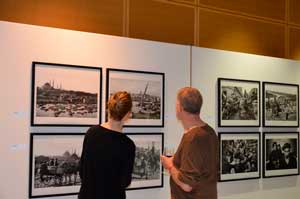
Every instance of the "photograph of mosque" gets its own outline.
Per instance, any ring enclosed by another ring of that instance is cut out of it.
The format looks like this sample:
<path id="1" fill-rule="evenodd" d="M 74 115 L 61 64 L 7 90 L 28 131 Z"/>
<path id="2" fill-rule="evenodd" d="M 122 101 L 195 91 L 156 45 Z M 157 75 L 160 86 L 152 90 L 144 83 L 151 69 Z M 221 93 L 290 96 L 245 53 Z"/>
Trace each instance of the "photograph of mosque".
<path id="1" fill-rule="evenodd" d="M 65 65 L 57 65 L 45 63 L 33 63 L 33 100 L 32 121 L 33 125 L 39 125 L 43 124 L 48 125 L 85 125 L 98 124 L 100 120 L 100 111 L 101 69 L 99 68 L 84 67 Z"/>
<path id="2" fill-rule="evenodd" d="M 76 194 L 79 192 L 81 181 L 79 174 L 79 164 L 83 141 L 84 137 L 83 133 L 72 134 L 60 133 L 31 133 L 30 146 L 31 151 L 30 158 L 30 177 L 29 181 L 30 187 L 30 193 L 31 197 L 54 196 Z"/>
<path id="3" fill-rule="evenodd" d="M 162 73 L 147 72 L 141 71 L 134 71 L 115 69 L 107 69 L 107 82 L 106 101 L 114 93 L 118 91 L 126 91 L 130 93 L 133 101 L 132 116 L 131 120 L 125 126 L 163 126 L 164 122 L 163 118 L 164 114 L 164 74 Z"/>

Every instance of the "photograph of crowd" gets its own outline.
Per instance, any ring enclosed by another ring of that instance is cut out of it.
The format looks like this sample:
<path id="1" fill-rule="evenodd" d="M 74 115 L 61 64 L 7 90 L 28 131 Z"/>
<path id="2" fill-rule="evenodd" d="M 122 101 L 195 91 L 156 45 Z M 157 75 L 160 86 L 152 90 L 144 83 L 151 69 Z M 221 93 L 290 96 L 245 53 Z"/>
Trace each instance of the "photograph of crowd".
<path id="1" fill-rule="evenodd" d="M 265 172 L 270 175 L 272 174 L 276 175 L 281 173 L 288 174 L 290 170 L 292 173 L 296 171 L 298 174 L 298 133 L 286 133 L 286 135 L 282 133 L 283 134 L 266 134 L 265 132 L 265 141 L 264 139 L 265 145 L 265 163 L 264 161 Z"/>
<path id="2" fill-rule="evenodd" d="M 291 124 L 291 125 L 296 126 L 298 125 L 298 85 L 289 85 L 269 83 L 264 82 L 263 86 L 264 90 L 264 107 L 265 123 L 268 125 L 276 125 L 276 124 L 284 126 Z"/>
<path id="3" fill-rule="evenodd" d="M 101 71 L 99 68 L 93 69 L 86 67 L 59 65 L 44 63 L 37 63 L 33 62 L 33 68 L 34 72 L 33 79 L 34 88 L 33 92 L 34 108 L 32 115 L 34 124 L 44 123 L 45 124 L 68 124 L 70 125 L 82 122 L 84 125 L 87 121 L 86 125 L 99 123 L 99 119 L 100 115 L 99 110 Z"/>
<path id="4" fill-rule="evenodd" d="M 220 177 L 221 181 L 237 179 L 250 178 L 255 178 L 259 177 L 259 133 L 249 133 L 230 134 L 220 133 L 220 145 L 221 149 L 220 158 L 220 163 L 221 175 Z"/>
<path id="5" fill-rule="evenodd" d="M 136 151 L 133 171 L 132 176 L 132 183 L 128 189 L 136 188 L 147 187 L 152 187 L 161 186 L 162 182 L 162 168 L 160 158 L 161 153 L 162 155 L 162 134 L 127 134 L 134 142 L 136 146 Z"/>
<path id="6" fill-rule="evenodd" d="M 83 134 L 70 135 L 44 134 L 31 134 L 31 152 L 32 150 L 31 158 L 32 162 L 30 179 L 31 191 L 31 195 L 48 195 L 65 194 L 71 192 L 78 192 L 81 184 L 79 173 L 79 165 L 81 150 L 82 150 Z"/>
<path id="7" fill-rule="evenodd" d="M 164 82 L 162 74 L 155 74 L 143 72 L 144 73 L 133 71 L 130 72 L 121 70 L 113 69 L 109 69 L 107 75 L 108 73 L 108 97 L 115 93 L 115 92 L 124 90 L 130 93 L 133 101 L 132 118 L 127 125 L 141 125 L 145 124 L 154 125 L 162 125 L 163 117 L 163 98 Z"/>
<path id="8" fill-rule="evenodd" d="M 219 112 L 219 116 L 220 126 L 258 126 L 259 124 L 259 82 L 254 82 L 241 80 L 219 79 Z"/>

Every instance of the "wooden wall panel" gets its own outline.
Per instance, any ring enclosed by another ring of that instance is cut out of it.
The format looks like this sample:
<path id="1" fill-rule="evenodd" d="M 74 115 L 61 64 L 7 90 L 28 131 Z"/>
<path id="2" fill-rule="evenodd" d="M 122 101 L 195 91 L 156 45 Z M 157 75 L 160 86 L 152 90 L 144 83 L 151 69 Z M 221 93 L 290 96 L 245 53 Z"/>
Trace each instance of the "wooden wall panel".
<path id="1" fill-rule="evenodd" d="M 200 0 L 200 4 L 207 5 L 224 9 L 228 9 L 229 10 L 242 12 L 253 15 L 270 18 L 273 19 L 282 20 L 282 22 L 285 18 L 285 1 L 287 0 Z M 297 1 L 299 0 L 294 0 Z"/>
<path id="2" fill-rule="evenodd" d="M 78 19 L 79 26 L 78 29 L 83 31 L 100 33 L 104 34 L 119 35 L 123 35 L 123 8 L 124 4 L 123 0 L 83 0 L 83 5 L 80 12 Z"/>
<path id="3" fill-rule="evenodd" d="M 192 4 L 196 5 L 197 4 L 197 0 L 162 0 L 165 1 L 169 1 L 183 3 Z"/>
<path id="4" fill-rule="evenodd" d="M 78 23 L 77 22 L 77 18 L 81 10 L 80 10 L 82 6 L 82 1 L 80 0 L 72 0 L 72 3 L 70 3 L 70 0 L 46 0 L 41 1 L 36 1 L 35 3 L 36 9 L 34 14 L 35 14 L 34 24 L 45 26 L 72 29 L 76 29 Z"/>
<path id="5" fill-rule="evenodd" d="M 298 23 L 296 24 L 300 25 L 300 1 L 298 0 L 288 0 L 290 1 L 289 3 L 290 13 L 289 11 L 290 17 L 289 16 L 290 22 L 294 23 Z"/>
<path id="6" fill-rule="evenodd" d="M 1 0 L 0 5 L 0 20 L 4 20 L 23 23 L 34 24 L 34 17 L 36 5 L 34 0 L 19 1 L 17 0 Z"/>
<path id="7" fill-rule="evenodd" d="M 289 51 L 290 55 L 289 56 L 290 59 L 295 59 L 300 60 L 300 28 L 292 28 L 291 26 L 290 31 L 290 39 L 289 48 L 290 46 Z"/>
<path id="8" fill-rule="evenodd" d="M 199 42 L 200 46 L 219 49 L 243 52 L 270 56 L 281 57 L 285 57 L 285 29 L 284 25 L 271 24 L 242 17 L 235 16 L 221 13 L 213 12 L 204 9 L 200 9 L 199 20 Z"/>
<path id="9" fill-rule="evenodd" d="M 181 5 L 168 4 L 156 1 L 148 0 L 130 0 L 129 29 L 129 35 L 130 37 L 160 41 L 183 44 L 194 44 L 194 16 L 195 8 Z"/>

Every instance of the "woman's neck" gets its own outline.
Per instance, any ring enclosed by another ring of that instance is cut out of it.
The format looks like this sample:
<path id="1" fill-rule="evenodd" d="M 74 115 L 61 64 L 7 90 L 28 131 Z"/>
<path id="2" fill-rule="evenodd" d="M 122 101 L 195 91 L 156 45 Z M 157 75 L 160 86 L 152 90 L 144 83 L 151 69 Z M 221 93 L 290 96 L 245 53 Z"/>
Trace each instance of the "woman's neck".
<path id="1" fill-rule="evenodd" d="M 123 126 L 123 122 L 119 121 L 117 121 L 109 119 L 106 123 L 101 124 L 101 126 L 102 126 L 108 129 L 118 132 L 122 132 Z"/>

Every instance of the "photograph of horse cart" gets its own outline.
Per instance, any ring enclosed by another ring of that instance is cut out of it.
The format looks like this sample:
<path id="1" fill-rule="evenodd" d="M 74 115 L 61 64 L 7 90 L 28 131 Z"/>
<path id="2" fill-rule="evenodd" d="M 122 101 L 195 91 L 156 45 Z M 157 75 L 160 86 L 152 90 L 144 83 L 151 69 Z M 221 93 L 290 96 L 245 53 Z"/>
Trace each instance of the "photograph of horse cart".
<path id="1" fill-rule="evenodd" d="M 75 134 L 55 133 L 47 134 L 49 133 L 32 133 L 31 136 L 30 170 L 29 185 L 29 193 L 32 198 L 36 197 L 68 195 L 76 194 L 78 193 L 81 182 L 79 174 L 79 165 L 81 150 L 84 134 L 80 133 Z"/>

